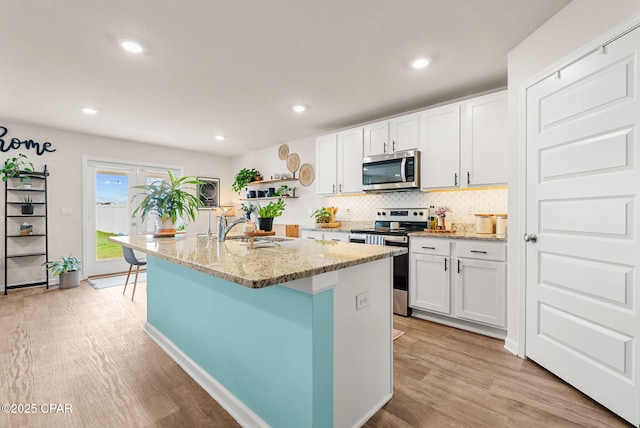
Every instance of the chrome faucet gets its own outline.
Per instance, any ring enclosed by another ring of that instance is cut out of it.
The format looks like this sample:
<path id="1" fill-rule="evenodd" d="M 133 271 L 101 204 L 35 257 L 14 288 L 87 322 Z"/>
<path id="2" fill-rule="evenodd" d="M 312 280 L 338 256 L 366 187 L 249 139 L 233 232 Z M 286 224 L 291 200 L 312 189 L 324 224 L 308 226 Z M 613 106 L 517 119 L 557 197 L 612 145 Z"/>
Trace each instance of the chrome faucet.
<path id="1" fill-rule="evenodd" d="M 216 237 L 218 242 L 223 242 L 229 232 L 235 225 L 249 221 L 248 219 L 243 217 L 235 220 L 231 224 L 227 226 L 227 221 L 225 215 L 218 216 L 217 229 L 217 233 Z"/>

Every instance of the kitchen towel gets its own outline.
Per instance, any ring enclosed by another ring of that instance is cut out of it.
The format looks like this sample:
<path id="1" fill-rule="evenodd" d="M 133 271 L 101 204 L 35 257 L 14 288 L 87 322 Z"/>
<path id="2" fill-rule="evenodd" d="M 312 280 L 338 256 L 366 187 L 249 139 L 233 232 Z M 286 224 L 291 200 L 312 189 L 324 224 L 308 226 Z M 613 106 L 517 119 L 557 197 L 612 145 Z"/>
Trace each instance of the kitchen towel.
<path id="1" fill-rule="evenodd" d="M 365 235 L 365 244 L 376 245 L 384 245 L 384 236 L 382 235 L 376 235 L 369 234 Z"/>

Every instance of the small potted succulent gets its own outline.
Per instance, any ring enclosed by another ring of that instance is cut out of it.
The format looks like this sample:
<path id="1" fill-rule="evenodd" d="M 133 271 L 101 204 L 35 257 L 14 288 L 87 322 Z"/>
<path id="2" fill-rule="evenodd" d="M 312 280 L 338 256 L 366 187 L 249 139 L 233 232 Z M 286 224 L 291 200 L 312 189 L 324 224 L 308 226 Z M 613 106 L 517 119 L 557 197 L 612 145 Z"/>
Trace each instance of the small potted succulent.
<path id="1" fill-rule="evenodd" d="M 266 205 L 262 207 L 259 205 L 257 205 L 258 220 L 258 226 L 261 231 L 271 231 L 273 227 L 273 220 L 274 218 L 282 215 L 286 205 L 285 204 L 284 199 L 280 198 L 276 201 L 271 201 Z"/>
<path id="2" fill-rule="evenodd" d="M 80 260 L 70 254 L 68 257 L 60 257 L 60 259 L 55 261 L 45 262 L 43 265 L 50 269 L 55 276 L 59 276 L 59 288 L 64 289 L 78 287 L 80 282 Z"/>
<path id="3" fill-rule="evenodd" d="M 32 197 L 28 196 L 24 196 L 20 198 L 22 199 L 21 211 L 23 215 L 30 215 L 34 214 L 34 207 Z"/>
<path id="4" fill-rule="evenodd" d="M 247 220 L 251 220 L 251 215 L 255 210 L 255 206 L 250 202 L 246 204 L 243 203 L 242 206 L 241 206 L 244 213 L 244 215 Z"/>

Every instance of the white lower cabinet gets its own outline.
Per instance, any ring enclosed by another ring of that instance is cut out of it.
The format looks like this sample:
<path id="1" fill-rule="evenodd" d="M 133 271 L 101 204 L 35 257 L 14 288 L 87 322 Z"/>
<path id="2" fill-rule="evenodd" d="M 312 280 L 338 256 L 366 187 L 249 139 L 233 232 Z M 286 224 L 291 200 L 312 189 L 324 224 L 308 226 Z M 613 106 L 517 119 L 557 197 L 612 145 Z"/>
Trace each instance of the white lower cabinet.
<path id="1" fill-rule="evenodd" d="M 301 237 L 307 239 L 322 240 L 326 240 L 342 242 L 349 242 L 349 232 L 333 232 L 313 231 L 303 230 L 301 233 Z"/>
<path id="2" fill-rule="evenodd" d="M 503 330 L 506 326 L 506 244 L 502 242 L 492 242 L 469 240 L 457 240 L 433 238 L 410 237 L 410 259 L 409 284 L 410 308 L 444 316 L 451 321 L 460 320 L 489 326 Z M 474 331 L 483 332 L 481 327 Z"/>
<path id="3" fill-rule="evenodd" d="M 410 254 L 410 271 L 409 302 L 411 307 L 417 307 L 445 314 L 450 314 L 450 274 L 449 270 L 450 258 L 445 256 L 436 256 L 420 254 Z"/>

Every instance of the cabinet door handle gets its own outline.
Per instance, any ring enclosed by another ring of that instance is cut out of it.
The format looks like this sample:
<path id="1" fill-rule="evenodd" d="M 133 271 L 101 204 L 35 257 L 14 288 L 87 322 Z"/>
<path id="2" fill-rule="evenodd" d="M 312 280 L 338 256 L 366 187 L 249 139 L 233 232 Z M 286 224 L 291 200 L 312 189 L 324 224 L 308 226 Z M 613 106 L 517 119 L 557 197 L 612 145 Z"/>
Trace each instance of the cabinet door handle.
<path id="1" fill-rule="evenodd" d="M 487 251 L 471 250 L 470 251 L 471 253 L 486 254 L 487 254 Z"/>
<path id="2" fill-rule="evenodd" d="M 471 172 L 467 171 L 467 184 L 470 184 L 470 173 Z"/>
<path id="3" fill-rule="evenodd" d="M 435 247 L 427 247 L 423 246 L 422 248 L 425 249 L 435 250 Z"/>
<path id="4" fill-rule="evenodd" d="M 446 273 L 447 269 L 447 258 L 444 258 L 444 270 Z"/>
<path id="5" fill-rule="evenodd" d="M 385 143 L 387 142 L 383 143 L 383 152 L 386 153 L 387 151 L 387 143 Z"/>
<path id="6" fill-rule="evenodd" d="M 458 184 L 458 175 L 456 172 L 454 175 L 454 186 L 457 186 Z"/>
<path id="7" fill-rule="evenodd" d="M 392 144 L 392 151 L 395 151 L 396 149 L 396 143 L 393 139 Z"/>
<path id="8" fill-rule="evenodd" d="M 335 184 L 333 184 L 332 187 L 332 192 L 335 193 Z"/>
<path id="9" fill-rule="evenodd" d="M 343 185 L 341 184 L 339 184 L 339 192 L 342 192 L 342 189 Z"/>
<path id="10" fill-rule="evenodd" d="M 457 262 L 457 272 L 459 275 L 461 268 L 461 262 L 459 259 Z"/>

